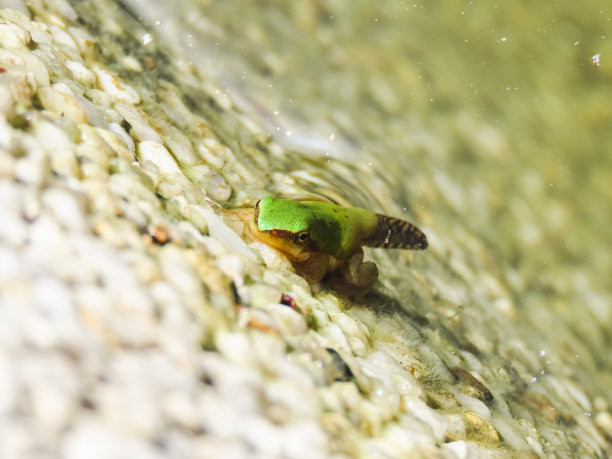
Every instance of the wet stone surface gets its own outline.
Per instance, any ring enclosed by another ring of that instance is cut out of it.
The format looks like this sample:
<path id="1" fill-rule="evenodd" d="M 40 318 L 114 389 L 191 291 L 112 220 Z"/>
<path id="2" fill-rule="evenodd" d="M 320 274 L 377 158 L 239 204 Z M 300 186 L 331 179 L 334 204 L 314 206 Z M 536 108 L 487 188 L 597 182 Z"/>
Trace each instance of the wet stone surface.
<path id="1" fill-rule="evenodd" d="M 542 273 L 537 288 L 528 289 L 536 264 L 505 264 L 503 244 L 491 243 L 485 212 L 501 204 L 484 199 L 486 183 L 467 189 L 453 181 L 454 165 L 435 141 L 421 146 L 420 173 L 412 172 L 408 180 L 376 172 L 386 161 L 366 152 L 355 162 L 304 155 L 267 128 L 272 108 L 222 84 L 177 42 L 162 39 L 167 32 L 135 20 L 139 9 L 130 3 L 57 1 L 20 3 L 0 12 L 0 447 L 0 457 L 132 458 L 243 457 L 604 457 L 611 452 L 610 369 L 605 353 L 611 313 L 610 296 L 580 267 L 573 278 L 558 267 Z M 381 270 L 381 279 L 363 300 L 355 303 L 323 285 L 312 286 L 291 270 L 291 265 L 266 246 L 240 239 L 240 228 L 220 207 L 252 206 L 262 195 L 323 196 L 400 216 L 404 201 L 397 184 L 404 181 L 418 203 L 410 215 L 423 224 L 432 245 L 426 254 L 367 252 Z M 176 16 L 195 14 L 185 27 L 197 26 L 226 43 L 222 7 L 205 19 L 209 1 L 198 8 L 189 2 Z M 288 13 L 289 21 L 299 17 L 297 34 L 310 30 L 330 11 L 320 4 Z M 337 111 L 345 140 L 356 134 L 377 137 L 376 121 L 369 134 L 347 111 Z M 369 80 L 376 102 L 392 113 L 400 109 L 385 82 Z M 491 156 L 504 151 L 502 135 L 480 124 L 476 130 Z M 576 321 L 564 312 L 567 298 L 586 298 L 591 308 Z M 266 72 L 283 72 L 286 60 L 263 51 Z M 246 30 L 261 48 L 269 41 L 259 22 Z M 528 217 L 517 238 L 540 238 Z M 564 209 L 548 205 L 547 216 L 561 222 L 568 218 Z M 509 206 L 531 212 L 520 198 L 509 196 Z M 539 181 L 525 174 L 522 181 L 537 194 Z M 463 213 L 465 223 L 451 224 L 448 220 Z M 316 36 L 334 50 L 326 34 Z M 303 112 L 307 120 L 319 100 Z M 605 274 L 608 262 L 595 258 Z"/>

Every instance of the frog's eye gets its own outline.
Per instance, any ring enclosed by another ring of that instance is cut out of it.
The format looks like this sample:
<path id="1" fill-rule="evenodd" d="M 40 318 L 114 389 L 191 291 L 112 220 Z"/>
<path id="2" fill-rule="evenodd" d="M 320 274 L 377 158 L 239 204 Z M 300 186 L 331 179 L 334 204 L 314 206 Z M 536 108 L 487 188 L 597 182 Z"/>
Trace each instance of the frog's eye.
<path id="1" fill-rule="evenodd" d="M 254 213 L 254 222 L 257 224 L 259 220 L 260 206 L 259 207 L 261 200 L 258 200 L 255 206 Z"/>
<path id="2" fill-rule="evenodd" d="M 304 245 L 309 238 L 309 232 L 307 231 L 303 231 L 298 233 L 294 236 L 294 241 L 296 245 Z"/>

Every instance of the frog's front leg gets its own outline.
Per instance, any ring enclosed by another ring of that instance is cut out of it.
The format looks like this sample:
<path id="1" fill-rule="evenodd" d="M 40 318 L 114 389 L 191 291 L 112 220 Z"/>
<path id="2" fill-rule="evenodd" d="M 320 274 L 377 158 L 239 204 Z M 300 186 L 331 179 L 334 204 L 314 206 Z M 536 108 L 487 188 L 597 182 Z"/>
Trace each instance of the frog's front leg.
<path id="1" fill-rule="evenodd" d="M 292 264 L 298 274 L 306 279 L 310 283 L 316 283 L 321 281 L 328 271 L 330 263 L 330 255 L 322 252 L 310 254 L 307 260 L 302 262 L 292 262 Z"/>
<path id="2" fill-rule="evenodd" d="M 364 254 L 361 248 L 356 252 L 337 270 L 330 275 L 329 282 L 334 289 L 358 298 L 366 294 L 378 278 L 379 271 L 375 263 L 369 261 L 363 262 Z"/>

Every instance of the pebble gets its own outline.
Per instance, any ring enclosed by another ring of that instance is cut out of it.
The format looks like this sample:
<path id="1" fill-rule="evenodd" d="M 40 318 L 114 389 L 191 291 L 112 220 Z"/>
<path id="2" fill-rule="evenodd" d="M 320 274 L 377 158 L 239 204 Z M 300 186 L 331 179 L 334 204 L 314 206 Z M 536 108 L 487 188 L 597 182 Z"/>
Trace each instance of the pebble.
<path id="1" fill-rule="evenodd" d="M 78 348 L 81 341 L 84 337 L 84 331 L 81 327 L 74 307 L 73 294 L 64 283 L 50 276 L 40 276 L 34 284 L 35 289 L 31 298 L 33 308 L 30 320 L 23 326 L 24 338 L 29 344 L 42 349 L 49 349 L 57 347 Z"/>
<path id="2" fill-rule="evenodd" d="M 4 298 L 0 298 L 0 300 L 6 300 L 6 304 L 13 304 L 11 296 L 14 295 L 20 296 L 22 293 L 23 285 L 21 284 L 27 276 L 25 267 L 20 257 L 17 256 L 13 248 L 4 243 L 0 245 L 0 286 L 4 287 Z M 4 324 L 10 323 L 5 320 Z"/>
<path id="3" fill-rule="evenodd" d="M 68 48 L 74 51 L 78 51 L 77 45 L 71 36 L 67 32 L 60 28 L 54 25 L 49 26 L 49 31 L 52 35 L 54 44 L 63 48 L 64 52 L 69 51 L 64 48 Z"/>
<path id="4" fill-rule="evenodd" d="M 72 232 L 76 232 L 83 233 L 89 229 L 84 213 L 86 204 L 83 195 L 77 195 L 75 192 L 65 188 L 57 187 L 50 187 L 43 192 L 41 198 L 42 203 L 45 208 L 49 209 L 54 218 L 66 229 Z"/>
<path id="5" fill-rule="evenodd" d="M 96 40 L 92 34 L 87 30 L 83 28 L 77 27 L 68 27 L 68 32 L 77 45 L 79 50 L 82 55 L 86 56 L 92 51 L 96 44 Z M 68 63 L 67 61 L 66 66 L 69 67 Z"/>
<path id="6" fill-rule="evenodd" d="M 347 340 L 340 327 L 333 323 L 329 323 L 319 329 L 318 331 L 320 335 L 330 341 L 329 347 L 333 347 L 339 351 L 346 352 L 350 350 L 350 347 Z"/>
<path id="7" fill-rule="evenodd" d="M 209 235 L 213 238 L 219 241 L 227 248 L 231 248 L 235 251 L 248 259 L 255 260 L 255 257 L 252 252 L 246 244 L 243 239 L 238 236 L 220 217 L 209 209 L 202 206 L 197 206 L 195 205 L 190 208 L 205 219 Z"/>
<path id="8" fill-rule="evenodd" d="M 50 86 L 50 79 L 48 70 L 44 63 L 41 59 L 34 55 L 30 54 L 26 54 L 22 56 L 24 57 L 27 73 L 32 76 L 37 88 L 44 88 Z"/>
<path id="9" fill-rule="evenodd" d="M 164 394 L 160 402 L 164 415 L 168 417 L 168 422 L 176 424 L 183 428 L 193 431 L 197 431 L 200 426 L 200 420 L 196 406 L 188 394 L 183 391 L 174 390 Z"/>
<path id="10" fill-rule="evenodd" d="M 138 156 L 141 162 L 150 161 L 158 168 L 162 176 L 167 177 L 171 177 L 175 175 L 182 175 L 182 172 L 174 158 L 166 148 L 165 146 L 160 143 L 152 141 L 144 141 L 139 143 L 137 148 Z"/>
<path id="11" fill-rule="evenodd" d="M 79 125 L 80 142 L 76 147 L 75 151 L 81 162 L 92 163 L 99 167 L 102 171 L 108 171 L 110 164 L 110 159 L 115 156 L 115 151 L 105 141 L 99 133 L 105 130 L 94 128 L 88 125 Z M 89 161 L 84 161 L 86 159 Z"/>
<path id="12" fill-rule="evenodd" d="M 129 161 L 134 160 L 135 142 L 123 128 L 118 123 L 108 123 L 108 130 L 100 130 L 100 133 L 104 138 L 115 150 L 119 156 Z M 129 150 L 127 154 L 124 154 L 120 151 L 125 149 Z M 123 145 L 119 144 L 117 140 L 123 141 Z"/>
<path id="13" fill-rule="evenodd" d="M 226 181 L 224 177 L 221 174 L 217 173 L 211 176 L 208 180 L 207 187 L 206 185 L 205 189 L 210 198 L 219 203 L 223 203 L 228 201 L 232 195 L 232 188 Z"/>
<path id="14" fill-rule="evenodd" d="M 160 252 L 159 265 L 165 279 L 171 285 L 184 296 L 196 299 L 204 297 L 203 285 L 197 276 L 193 266 L 181 251 L 175 247 L 167 245 Z"/>
<path id="15" fill-rule="evenodd" d="M 39 422 L 50 429 L 58 431 L 65 429 L 71 422 L 78 405 L 80 387 L 73 367 L 64 356 L 54 353 L 43 358 L 39 356 L 27 359 L 20 363 L 21 378 L 25 383 L 33 416 Z"/>
<path id="16" fill-rule="evenodd" d="M 68 69 L 71 73 L 73 79 L 86 86 L 94 86 L 96 79 L 95 74 L 87 67 L 81 62 L 74 60 L 68 60 L 65 64 Z"/>
<path id="17" fill-rule="evenodd" d="M 14 103 L 13 96 L 10 91 L 7 85 L 0 85 L 0 112 L 6 117 L 14 107 Z M 0 119 L 0 145 L 4 148 L 8 149 L 11 142 L 12 132 L 6 120 L 7 119 Z"/>
<path id="18" fill-rule="evenodd" d="M 0 417 L 7 417 L 13 410 L 17 403 L 19 391 L 18 378 L 17 380 L 15 366 L 6 351 L 0 349 L 0 372 L 3 376 L 0 380 Z M 2 276 L 1 267 L 0 269 L 0 279 Z M 0 252 L 0 260 L 2 260 L 2 255 Z M 0 261 L 0 266 L 2 265 L 2 261 Z"/>
<path id="19" fill-rule="evenodd" d="M 77 14 L 70 4 L 70 3 L 65 0 L 53 0 L 49 3 L 51 3 L 53 11 L 59 13 L 62 17 L 71 21 L 75 21 L 79 18 Z M 57 23 L 60 24 L 63 22 L 57 17 Z"/>
<path id="20" fill-rule="evenodd" d="M 40 88 L 37 93 L 38 100 L 43 107 L 61 116 L 64 116 L 72 120 L 76 123 L 83 123 L 87 121 L 86 115 L 74 97 L 62 91 L 58 91 L 52 88 Z"/>
<path id="21" fill-rule="evenodd" d="M 121 103 L 134 105 L 139 103 L 141 99 L 138 92 L 125 83 L 115 75 L 104 69 L 98 66 L 93 66 L 92 70 L 96 76 L 96 80 L 98 88 L 107 94 L 114 100 Z"/>
<path id="22" fill-rule="evenodd" d="M 296 336 L 300 336 L 306 333 L 309 328 L 303 315 L 284 305 L 276 304 L 270 304 L 268 310 L 284 334 Z"/>
<path id="23" fill-rule="evenodd" d="M 210 165 L 218 170 L 222 169 L 228 157 L 229 150 L 216 139 L 209 138 L 201 140 L 201 142 L 197 147 L 200 157 Z"/>
<path id="24" fill-rule="evenodd" d="M 164 385 L 159 376 L 153 372 L 151 365 L 152 355 L 140 359 L 138 353 L 133 353 L 122 351 L 113 360 L 106 377 L 108 383 L 97 385 L 97 390 L 90 394 L 108 426 L 119 432 L 137 436 L 143 439 L 150 439 L 155 437 L 161 428 L 160 404 L 150 402 L 157 398 L 156 388 Z"/>
<path id="25" fill-rule="evenodd" d="M 31 40 L 31 35 L 27 30 L 15 23 L 9 20 L 3 19 L 5 20 L 0 20 L 0 43 L 4 49 L 25 49 L 29 44 Z"/>
<path id="26" fill-rule="evenodd" d="M 74 151 L 74 147 L 63 130 L 52 123 L 47 121 L 40 121 L 34 123 L 33 129 L 37 137 L 44 138 L 45 142 L 43 146 L 45 152 L 49 155 L 51 168 L 56 174 L 72 177 L 80 177 L 80 169 Z"/>
<path id="27" fill-rule="evenodd" d="M 288 425 L 280 429 L 280 436 L 282 439 L 282 456 L 288 458 L 296 458 L 294 459 L 324 457 L 328 455 L 329 447 L 329 440 L 327 432 L 325 432 L 315 419 L 312 419 Z"/>
<path id="28" fill-rule="evenodd" d="M 0 229 L 0 241 L 14 247 L 21 247 L 24 245 L 29 233 L 29 228 L 26 222 L 20 216 L 17 209 L 6 206 L 0 206 L 0 221 L 2 222 L 2 226 Z"/>
<path id="29" fill-rule="evenodd" d="M 162 143 L 162 140 L 158 133 L 144 120 L 139 112 L 133 107 L 124 103 L 117 103 L 112 106 L 130 125 L 130 133 L 137 142 L 149 141 L 153 142 Z"/>
<path id="30" fill-rule="evenodd" d="M 612 416 L 609 412 L 605 411 L 606 412 L 600 412 L 595 415 L 595 422 L 597 425 L 607 436 L 612 437 Z"/>
<path id="31" fill-rule="evenodd" d="M 479 415 L 483 419 L 487 421 L 491 420 L 491 413 L 489 408 L 483 402 L 476 398 L 467 395 L 459 391 L 451 391 L 455 397 L 455 398 L 461 405 Z"/>
<path id="32" fill-rule="evenodd" d="M 14 174 L 16 179 L 24 183 L 38 187 L 42 186 L 47 179 L 50 169 L 50 164 L 49 157 L 40 149 L 38 145 L 29 144 L 27 149 L 28 153 L 16 162 Z"/>
<path id="33" fill-rule="evenodd" d="M 0 457 L 7 458 L 15 458 L 26 457 L 31 452 L 32 446 L 32 433 L 40 433 L 40 429 L 36 429 L 32 422 L 25 421 L 21 419 L 9 419 L 0 420 Z M 47 443 L 41 434 L 38 438 L 38 447 L 42 450 L 42 444 Z"/>
<path id="34" fill-rule="evenodd" d="M 345 335 L 352 337 L 360 341 L 365 345 L 368 341 L 368 332 L 364 325 L 343 312 L 330 312 L 330 317 L 333 322 L 341 328 Z"/>
<path id="35" fill-rule="evenodd" d="M 67 459 L 106 459 L 111 457 L 121 459 L 161 459 L 165 456 L 160 452 L 147 440 L 136 436 L 118 432 L 101 422 L 90 420 L 85 420 L 66 434 L 61 446 L 62 456 Z"/>
<path id="36" fill-rule="evenodd" d="M 498 446 L 501 440 L 499 434 L 492 425 L 476 413 L 471 411 L 468 411 L 462 414 L 466 424 L 466 434 L 468 438 L 480 444 L 487 446 Z"/>
<path id="37" fill-rule="evenodd" d="M 167 129 L 167 134 L 168 136 L 165 141 L 174 158 L 182 165 L 193 165 L 197 163 L 198 159 L 194 152 L 190 140 L 177 129 L 173 127 Z"/>
<path id="38" fill-rule="evenodd" d="M 509 419 L 502 416 L 494 415 L 492 418 L 491 423 L 499 433 L 505 442 L 517 451 L 525 451 L 530 449 L 530 447 L 523 437 L 520 431 L 513 426 Z"/>
<path id="39" fill-rule="evenodd" d="M 25 14 L 30 14 L 27 8 L 21 0 L 5 0 L 3 3 L 3 8 L 7 8 L 7 12 L 6 10 L 3 14 L 4 18 L 5 17 L 9 16 L 8 11 L 13 10 L 10 16 L 14 16 L 20 12 L 25 19 Z"/>

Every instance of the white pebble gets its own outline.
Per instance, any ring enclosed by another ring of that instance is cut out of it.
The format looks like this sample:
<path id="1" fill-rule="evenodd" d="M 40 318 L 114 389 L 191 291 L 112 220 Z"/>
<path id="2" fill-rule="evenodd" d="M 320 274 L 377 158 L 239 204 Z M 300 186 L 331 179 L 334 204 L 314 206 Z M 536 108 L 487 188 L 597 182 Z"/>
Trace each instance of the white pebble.
<path id="1" fill-rule="evenodd" d="M 529 450 L 529 446 L 523 437 L 522 433 L 515 426 L 511 416 L 498 414 L 493 416 L 491 422 L 494 427 L 499 433 L 507 444 L 514 449 L 518 451 L 522 451 Z"/>
<path id="2" fill-rule="evenodd" d="M 57 46 L 62 46 L 67 47 L 73 50 L 78 51 L 77 45 L 71 36 L 65 31 L 54 25 L 49 25 L 49 31 L 53 37 L 54 45 Z"/>
<path id="3" fill-rule="evenodd" d="M 27 30 L 13 22 L 8 20 L 2 20 L 0 23 L 0 45 L 6 49 L 25 49 L 31 40 L 31 35 Z"/>
<path id="4" fill-rule="evenodd" d="M 218 141 L 215 139 L 210 138 L 208 139 L 203 139 L 197 148 L 200 155 L 206 162 L 218 170 L 222 169 L 225 162 L 228 149 Z"/>
<path id="5" fill-rule="evenodd" d="M 152 141 L 143 141 L 138 144 L 138 156 L 141 162 L 150 161 L 157 166 L 163 176 L 170 177 L 182 173 L 175 159 L 165 147 L 160 143 Z"/>
<path id="6" fill-rule="evenodd" d="M 29 12 L 23 1 L 19 0 L 3 0 L 2 4 L 2 8 L 11 9 L 13 14 L 11 16 L 18 14 L 17 12 L 21 13 L 24 19 L 25 19 Z M 8 11 L 5 11 L 3 14 L 4 18 L 8 16 Z"/>
<path id="7" fill-rule="evenodd" d="M 50 156 L 51 160 L 51 167 L 53 171 L 61 175 L 76 177 L 80 176 L 80 169 L 73 150 L 73 144 L 67 137 L 65 132 L 50 122 L 44 121 L 34 123 L 34 131 L 37 138 L 41 140 L 41 145 Z"/>
<path id="8" fill-rule="evenodd" d="M 421 399 L 413 399 L 408 407 L 410 413 L 417 417 L 421 421 L 428 425 L 436 439 L 441 440 L 443 439 L 447 428 L 444 416 L 431 408 Z"/>
<path id="9" fill-rule="evenodd" d="M 73 78 L 77 81 L 86 86 L 92 86 L 95 82 L 96 78 L 93 72 L 82 63 L 74 60 L 70 60 L 65 63 L 66 67 L 70 70 Z"/>
<path id="10" fill-rule="evenodd" d="M 210 236 L 215 239 L 222 242 L 226 248 L 230 248 L 234 251 L 254 261 L 255 257 L 244 241 L 217 215 L 211 210 L 202 206 L 194 205 L 190 208 L 205 218 L 207 224 Z"/>
<path id="11" fill-rule="evenodd" d="M 78 346 L 85 335 L 75 311 L 72 294 L 67 285 L 53 277 L 41 277 L 33 284 L 34 302 L 36 313 L 24 326 L 24 333 L 28 341 L 34 345 L 46 349 L 61 345 Z"/>
<path id="12" fill-rule="evenodd" d="M 268 310 L 284 333 L 295 336 L 305 334 L 308 330 L 308 326 L 303 315 L 294 310 L 290 307 L 279 304 L 273 304 L 269 306 Z"/>
<path id="13" fill-rule="evenodd" d="M 216 337 L 216 345 L 220 353 L 230 361 L 238 364 L 247 365 L 254 361 L 252 344 L 249 339 L 248 336 L 237 332 L 219 332 Z"/>
<path id="14" fill-rule="evenodd" d="M 7 149 L 9 146 L 13 137 L 13 130 L 6 120 L 8 118 L 10 111 L 14 109 L 15 105 L 13 98 L 13 95 L 7 85 L 0 85 L 0 114 L 5 115 L 0 121 L 0 146 Z"/>
<path id="15" fill-rule="evenodd" d="M 211 199 L 217 202 L 224 202 L 228 201 L 231 196 L 232 192 L 232 187 L 229 185 L 221 174 L 216 174 L 209 178 L 208 183 L 206 190 Z"/>
<path id="16" fill-rule="evenodd" d="M 443 444 L 441 447 L 443 451 L 447 451 L 453 453 L 457 459 L 468 459 L 468 445 L 464 440 L 459 440 Z M 443 457 L 447 457 L 446 455 Z"/>
<path id="17" fill-rule="evenodd" d="M 121 59 L 121 64 L 126 68 L 136 72 L 141 72 L 142 70 L 142 66 L 138 60 L 138 59 L 132 56 L 123 56 Z"/>
<path id="18" fill-rule="evenodd" d="M 22 376 L 27 387 L 35 418 L 50 429 L 57 431 L 64 429 L 70 422 L 78 403 L 79 384 L 74 370 L 65 358 L 57 354 L 48 354 L 43 357 L 34 357 L 21 362 Z"/>
<path id="19" fill-rule="evenodd" d="M 279 427 L 275 426 L 272 422 L 265 417 L 250 417 L 244 420 L 244 429 L 241 429 L 246 441 L 257 451 L 265 457 L 280 457 L 282 450 L 282 438 Z"/>
<path id="20" fill-rule="evenodd" d="M 7 354 L 4 350 L 0 350 L 0 375 L 3 375 L 0 379 L 0 418 L 11 412 L 16 404 L 18 397 L 18 390 L 15 366 Z"/>
<path id="21" fill-rule="evenodd" d="M 190 298 L 193 302 L 204 297 L 202 283 L 193 267 L 182 251 L 175 247 L 168 245 L 163 248 L 159 255 L 160 266 L 162 270 L 164 278 L 175 288 L 182 293 L 184 298 Z"/>
<path id="22" fill-rule="evenodd" d="M 108 170 L 109 166 L 109 159 L 115 156 L 115 152 L 99 134 L 102 129 L 97 129 L 85 124 L 79 125 L 80 142 L 76 147 L 76 154 L 81 158 L 86 158 L 104 170 Z"/>
<path id="23" fill-rule="evenodd" d="M 185 136 L 177 132 L 176 133 L 176 128 L 170 128 L 166 133 L 166 137 L 165 141 L 173 155 L 177 160 L 179 162 L 184 165 L 193 165 L 198 159 L 194 153 L 190 142 Z"/>
<path id="24" fill-rule="evenodd" d="M 54 187 L 46 189 L 43 193 L 41 198 L 44 206 L 49 209 L 57 221 L 63 225 L 63 227 L 73 232 L 84 232 L 88 230 L 88 226 L 84 214 L 84 196 L 77 196 L 74 192 L 64 188 Z"/>
<path id="25" fill-rule="evenodd" d="M 35 447 L 30 425 L 17 418 L 4 418 L 0 420 L 0 457 L 5 458 L 20 458 L 27 457 Z"/>
<path id="26" fill-rule="evenodd" d="M 314 420 L 305 420 L 299 423 L 286 425 L 281 429 L 283 453 L 283 457 L 296 459 L 307 458 L 328 457 L 329 445 L 330 440 L 328 435 L 318 423 Z"/>
<path id="27" fill-rule="evenodd" d="M 175 422 L 188 429 L 194 430 L 199 428 L 199 419 L 196 406 L 190 398 L 189 394 L 179 390 L 169 391 L 161 400 L 160 404 L 163 408 L 164 414 L 169 417 L 170 422 Z"/>
<path id="28" fill-rule="evenodd" d="M 467 409 L 472 411 L 478 414 L 482 418 L 487 421 L 490 421 L 491 417 L 491 413 L 489 408 L 481 401 L 473 397 L 471 397 L 457 390 L 453 390 L 449 387 L 446 388 L 453 394 L 458 402 Z"/>
<path id="29" fill-rule="evenodd" d="M 72 120 L 76 123 L 85 123 L 87 120 L 86 114 L 80 106 L 74 96 L 66 94 L 53 88 L 43 87 L 38 90 L 37 95 L 39 101 L 43 108 L 54 112 L 61 116 L 64 116 Z"/>
<path id="30" fill-rule="evenodd" d="M 106 70 L 98 66 L 93 66 L 92 70 L 95 74 L 97 78 L 97 86 L 104 91 L 113 99 L 119 102 L 129 104 L 138 104 L 141 100 L 139 95 L 135 90 L 125 83 L 117 76 L 110 73 Z"/>
<path id="31" fill-rule="evenodd" d="M 5 68 L 10 69 L 16 72 L 25 72 L 27 69 L 26 65 L 26 61 L 22 54 L 17 52 L 2 48 L 0 48 L 0 65 Z"/>
<path id="32" fill-rule="evenodd" d="M 128 459 L 161 459 L 165 456 L 156 450 L 148 440 L 120 433 L 112 430 L 107 426 L 101 423 L 92 421 L 86 421 L 79 424 L 65 434 L 62 445 L 62 457 L 69 459 L 105 459 L 109 458 Z"/>
<path id="33" fill-rule="evenodd" d="M 28 226 L 18 213 L 8 207 L 2 206 L 0 209 L 0 220 L 1 224 L 0 231 L 0 240 L 14 247 L 21 247 L 25 242 L 28 236 L 29 230 Z"/>
<path id="34" fill-rule="evenodd" d="M 138 141 L 151 141 L 159 143 L 162 143 L 162 140 L 158 133 L 145 121 L 134 107 L 124 104 L 119 103 L 114 105 L 115 110 L 131 125 L 131 135 Z"/>
<path id="35" fill-rule="evenodd" d="M 51 11 L 55 11 L 60 14 L 65 18 L 71 21 L 75 21 L 79 18 L 77 14 L 69 3 L 65 0 L 48 0 L 49 2 L 48 7 Z M 60 17 L 56 19 L 60 22 Z"/>
<path id="36" fill-rule="evenodd" d="M 345 336 L 340 327 L 333 323 L 330 323 L 320 329 L 319 333 L 326 338 L 332 341 L 334 344 L 331 346 L 343 351 L 348 351 L 350 348 L 347 341 Z"/>
<path id="37" fill-rule="evenodd" d="M 31 74 L 38 88 L 47 87 L 50 85 L 50 80 L 48 71 L 43 61 L 36 56 L 32 54 L 24 54 L 23 57 L 25 61 L 27 73 L 28 72 Z"/>
<path id="38" fill-rule="evenodd" d="M 124 154 L 119 154 L 120 147 L 116 141 L 119 140 L 123 143 L 123 145 L 129 152 L 129 160 L 134 160 L 135 145 L 134 141 L 126 131 L 118 124 L 113 122 L 108 124 L 108 132 L 112 133 L 116 137 L 109 136 L 101 132 L 101 134 L 105 139 L 117 152 L 119 156 L 124 157 Z"/>
<path id="39" fill-rule="evenodd" d="M 67 29 L 75 43 L 77 44 L 78 48 L 82 55 L 89 55 L 93 50 L 96 45 L 96 40 L 91 34 L 89 30 L 83 28 L 77 27 L 70 27 Z"/>
<path id="40" fill-rule="evenodd" d="M 332 321 L 339 326 L 346 335 L 354 337 L 367 344 L 368 340 L 365 328 L 362 323 L 356 320 L 345 313 L 341 312 L 330 312 L 330 317 Z"/>

